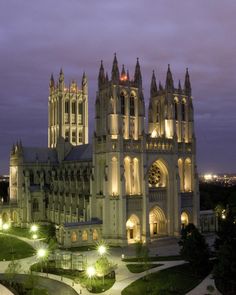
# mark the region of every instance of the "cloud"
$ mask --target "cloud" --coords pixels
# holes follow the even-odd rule
[[[0,160],[3,174],[7,170],[10,145],[21,135],[27,144],[46,145],[47,137],[47,102],[49,77],[52,71],[56,78],[62,65],[67,81],[75,79],[80,83],[82,72],[86,71],[89,78],[89,117],[91,129],[94,115],[94,106],[97,84],[97,76],[100,59],[104,60],[105,67],[110,75],[113,52],[117,52],[120,66],[124,63],[133,75],[136,57],[140,57],[143,77],[145,98],[148,104],[151,73],[154,68],[158,79],[164,81],[168,62],[170,63],[176,83],[184,78],[185,67],[189,67],[190,71],[194,98],[196,132],[198,141],[199,171],[207,170],[208,165],[214,166],[216,171],[234,171],[235,167],[228,155],[234,155],[236,141],[234,128],[235,124],[235,77],[236,61],[234,57],[236,49],[236,40],[234,36],[236,5],[233,1],[225,2],[218,0],[201,2],[197,1],[149,0],[112,1],[102,0],[98,1],[66,0],[34,1],[2,0],[0,4],[0,74]],[[219,160],[227,148],[227,154],[225,160]]]

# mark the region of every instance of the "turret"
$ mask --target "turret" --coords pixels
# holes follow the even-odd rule
[[[62,68],[61,68],[59,76],[59,90],[63,91],[64,89],[64,74]]]
[[[166,78],[166,83],[165,87],[168,92],[169,92],[173,91],[174,87],[174,84],[172,74],[170,69],[170,65],[168,65],[168,68]]]
[[[83,94],[88,94],[88,80],[86,75],[84,71],[83,73],[82,82],[82,90]]]
[[[188,71],[188,67],[186,70],[185,78],[184,89],[186,95],[191,96],[191,84],[189,75]]]
[[[118,62],[116,57],[116,53],[114,56],[114,57],[112,69],[111,78],[113,83],[118,83],[120,78],[119,70],[118,66]]]

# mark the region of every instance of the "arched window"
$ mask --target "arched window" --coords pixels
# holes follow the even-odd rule
[[[186,115],[185,104],[183,101],[181,105],[182,111],[182,121],[186,121]]]
[[[83,120],[83,104],[81,101],[78,106],[78,123],[81,124],[82,124]]]
[[[131,94],[130,99],[130,116],[135,116],[135,99],[133,94]]]
[[[34,183],[34,172],[32,171],[30,171],[30,185],[33,185]]]
[[[71,237],[71,242],[76,242],[77,240],[77,236],[76,232],[72,232]]]
[[[33,212],[38,212],[39,210],[39,205],[38,200],[34,199],[33,201],[32,208]]]
[[[125,97],[123,91],[120,95],[121,110],[121,114],[124,115],[125,115]]]
[[[98,240],[98,233],[96,229],[94,229],[93,232],[93,240]]]
[[[88,234],[86,230],[84,230],[82,236],[82,241],[87,241],[88,239]]]
[[[72,102],[72,114],[76,114],[76,102]]]
[[[159,105],[157,103],[157,111],[156,122],[159,123],[159,119],[160,115],[159,110]]]
[[[65,101],[65,113],[69,113],[69,101]]]
[[[111,175],[112,179],[111,184],[111,191],[112,195],[117,195],[118,193],[118,167],[117,158],[115,157],[112,158],[111,167],[112,168]]]
[[[177,101],[174,101],[174,112],[175,120],[178,120],[178,105]]]
[[[125,183],[126,193],[127,195],[131,195],[132,193],[132,185],[131,168],[131,159],[129,157],[125,157],[124,161],[125,177]]]

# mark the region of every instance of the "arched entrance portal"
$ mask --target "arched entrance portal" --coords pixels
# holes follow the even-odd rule
[[[126,223],[127,237],[128,243],[134,243],[140,240],[140,224],[139,219],[136,215],[132,214],[129,219],[128,219]]]
[[[156,206],[150,211],[149,215],[150,233],[150,237],[152,238],[156,238],[156,237],[165,235],[167,234],[166,227],[166,220],[165,215],[163,211],[160,207]]]
[[[187,213],[186,212],[182,212],[181,217],[181,227],[184,228],[188,225],[189,221],[189,218]]]

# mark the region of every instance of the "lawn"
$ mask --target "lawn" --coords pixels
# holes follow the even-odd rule
[[[72,270],[69,269],[55,268],[55,263],[53,262],[47,262],[47,267],[43,266],[43,272],[53,274],[71,279],[79,283],[84,287],[90,290],[91,293],[100,293],[107,290],[111,288],[115,282],[115,278],[107,276],[104,277],[104,285],[103,282],[103,278],[94,277],[92,280],[88,279],[84,271]],[[33,271],[40,272],[41,270],[41,263],[37,263],[33,265],[32,264],[31,269]]]
[[[147,265],[139,263],[140,264],[126,264],[126,265],[130,272],[135,273],[140,273],[153,268],[164,265],[162,264],[149,264]]]
[[[158,256],[150,257],[149,256],[148,261],[170,261],[183,260],[183,258],[179,255],[174,255],[172,256]],[[122,260],[125,262],[138,262],[142,261],[142,258],[134,257],[130,258],[126,258]]]
[[[31,256],[35,254],[35,250],[28,244],[16,238],[12,237],[2,234],[0,234],[0,260],[12,260],[13,256],[14,258],[15,259],[19,259]]]
[[[24,228],[11,226],[7,231],[8,234],[17,235],[15,236],[23,237],[27,238],[32,239],[32,236],[34,233],[30,231],[30,228]],[[50,234],[51,228],[51,226],[49,225],[38,225],[38,230],[36,233],[39,239],[47,238],[51,233]]]
[[[189,265],[190,264],[184,264],[150,274],[146,277],[140,279],[134,282],[127,287],[122,291],[122,295],[146,295],[144,294],[153,295],[160,294],[171,295],[171,294],[180,295],[185,294],[200,283],[205,276],[205,275],[201,276],[201,277],[194,275]]]

